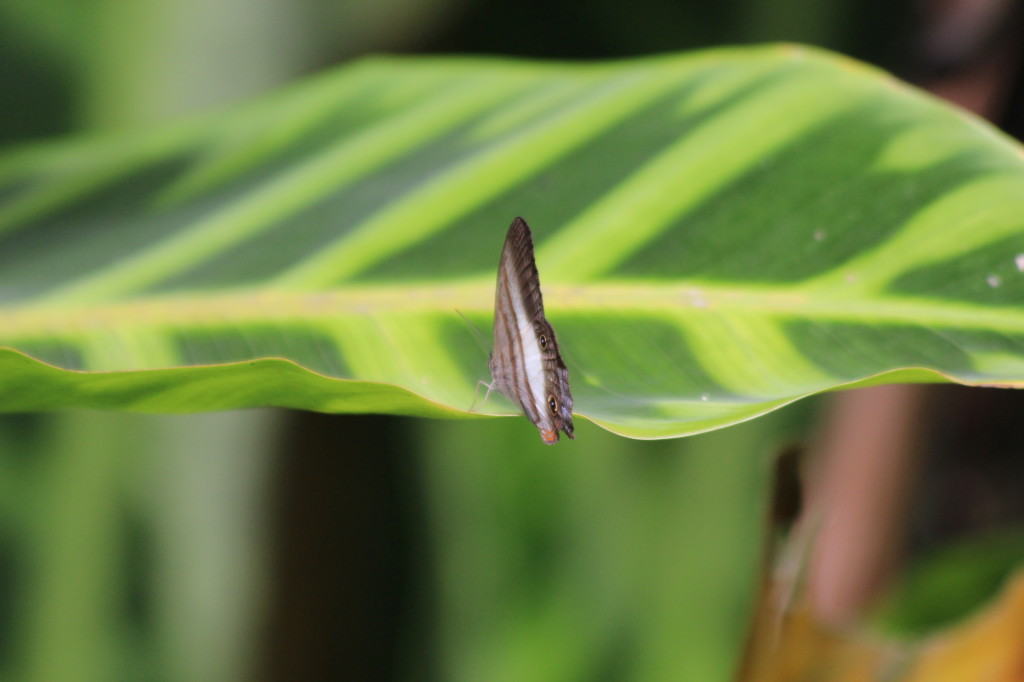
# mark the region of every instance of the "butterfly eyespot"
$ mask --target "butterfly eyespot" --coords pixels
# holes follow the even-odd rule
[[[552,414],[557,415],[558,409],[558,402],[554,395],[548,395],[548,407]]]
[[[546,350],[547,346],[547,340],[545,335],[541,334],[539,337],[539,344],[542,350]]]

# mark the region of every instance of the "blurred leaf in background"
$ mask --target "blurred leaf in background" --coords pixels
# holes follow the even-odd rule
[[[529,431],[510,421],[499,424],[497,441],[490,438],[495,426],[472,423],[424,422],[429,501],[438,565],[438,636],[441,680],[730,679],[745,627],[760,551],[764,482],[771,454],[806,412],[795,409],[712,434],[644,444],[619,439],[581,422],[576,441],[554,454]]]

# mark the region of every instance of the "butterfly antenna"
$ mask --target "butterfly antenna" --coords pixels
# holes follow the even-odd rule
[[[481,331],[459,310],[455,308],[455,311],[466,323],[475,334],[479,343],[481,349],[486,357],[490,357],[490,351]],[[487,390],[481,405],[486,403],[493,388],[493,381],[489,383],[483,380],[478,380],[474,389],[474,399],[468,411],[472,412],[476,406],[480,385],[486,386]]]
[[[478,340],[481,349],[487,357],[490,353],[490,351],[485,338],[480,330],[462,313],[457,308],[455,311],[466,323],[474,332]]]

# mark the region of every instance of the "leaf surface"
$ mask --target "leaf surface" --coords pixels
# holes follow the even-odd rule
[[[489,336],[496,265],[506,227],[519,214],[533,227],[547,312],[570,370],[577,413],[616,432],[637,437],[681,436],[742,421],[819,391],[889,381],[945,381],[1018,387],[1024,378],[1024,161],[1020,147],[983,123],[859,63],[804,48],[768,46],[588,65],[474,59],[383,58],[353,63],[239,110],[163,130],[29,148],[0,159],[0,347],[0,410],[17,411],[82,406],[177,412],[272,404],[335,412],[384,412],[437,416],[516,412],[499,397],[474,406],[475,382],[487,378],[487,352],[458,311]]]

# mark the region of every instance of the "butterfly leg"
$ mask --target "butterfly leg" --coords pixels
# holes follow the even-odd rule
[[[480,385],[486,386],[487,390],[483,399],[480,405],[486,404],[490,394],[494,387],[495,382],[492,380],[490,383],[483,380],[478,380],[474,392],[474,397],[473,402],[469,410],[471,412],[473,411],[476,404],[477,396]]]

